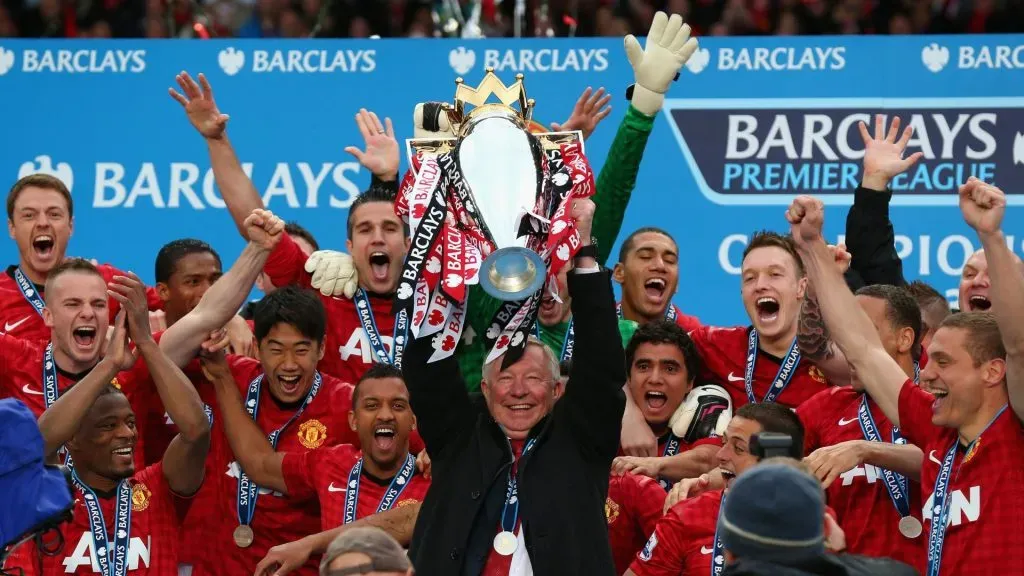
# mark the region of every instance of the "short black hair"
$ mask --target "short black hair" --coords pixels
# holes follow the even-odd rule
[[[791,255],[795,261],[799,278],[805,276],[805,269],[801,258],[796,248],[796,244],[790,234],[782,234],[769,230],[762,230],[754,233],[750,239],[742,254],[742,260],[745,260],[749,253],[756,249],[768,247],[776,247],[785,251]]]
[[[321,250],[320,249],[319,245],[312,233],[297,222],[293,221],[285,223],[285,232],[289,234],[290,236],[300,238],[309,243],[315,251]]]
[[[280,323],[292,325],[302,335],[319,343],[324,341],[326,325],[325,309],[319,297],[309,290],[293,286],[284,286],[265,296],[256,304],[254,312],[254,333],[258,342],[262,342],[274,326]]]
[[[676,346],[682,353],[689,380],[694,380],[698,375],[701,368],[701,360],[695,344],[686,331],[671,320],[659,319],[642,325],[637,328],[627,345],[625,351],[627,375],[633,364],[638,347],[643,344],[670,344]]]
[[[653,226],[644,226],[634,231],[625,239],[620,247],[618,262],[623,263],[633,249],[636,237],[642,234],[649,233],[653,233],[664,236],[669,239],[678,250],[678,244],[672,235],[667,231],[661,228]]]
[[[932,286],[920,280],[915,280],[907,285],[907,289],[916,300],[922,311],[922,332],[936,329],[946,317],[952,313],[951,307],[947,298]]]
[[[923,333],[921,311],[917,301],[908,289],[891,285],[878,284],[865,286],[857,290],[856,294],[882,300],[886,303],[886,319],[896,329],[911,328],[914,334],[914,339],[911,350],[915,359],[920,357],[920,346]]]
[[[218,265],[222,267],[222,262],[218,253],[206,242],[192,238],[185,238],[172,241],[164,245],[157,254],[155,266],[155,278],[157,283],[167,283],[176,270],[177,263],[186,256],[199,253],[207,253],[213,255]]]
[[[735,412],[734,416],[758,422],[764,432],[789,435],[792,440],[790,448],[790,456],[797,459],[802,459],[804,455],[804,428],[799,418],[794,411],[783,405],[769,402],[751,403],[742,406]]]
[[[376,379],[397,378],[404,382],[404,378],[402,370],[391,364],[385,363],[374,362],[368,370],[360,377],[355,386],[352,393],[352,404],[355,405],[358,398],[359,389],[364,381],[371,379]]]
[[[347,222],[347,233],[349,238],[351,238],[354,224],[353,220],[356,210],[362,205],[373,202],[386,202],[393,206],[397,195],[396,190],[382,184],[374,183],[365,191],[359,195],[349,207]],[[406,234],[408,234],[407,227]]]

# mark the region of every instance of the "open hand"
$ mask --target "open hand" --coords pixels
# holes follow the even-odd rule
[[[114,276],[108,286],[107,295],[119,303],[126,315],[126,320],[130,337],[137,343],[153,338],[150,327],[150,319],[145,285],[133,272],[126,272],[127,276]]]
[[[105,360],[111,363],[118,372],[130,369],[135,363],[137,356],[137,352],[132,350],[129,342],[128,333],[128,328],[126,319],[127,313],[123,308],[117,315],[113,327],[113,331],[108,341],[104,356]]]
[[[923,152],[916,152],[905,158],[902,156],[913,133],[913,127],[908,125],[897,141],[901,121],[899,117],[894,117],[887,135],[884,130],[884,115],[878,114],[875,118],[875,128],[873,138],[869,134],[865,122],[859,122],[858,127],[866,148],[863,163],[863,186],[870,190],[885,191],[891,179],[907,170],[923,156]]]
[[[592,134],[596,127],[611,111],[610,100],[612,95],[606,95],[603,87],[594,92],[591,87],[587,87],[575,104],[570,118],[563,124],[551,123],[552,131],[567,131],[580,130],[585,141]]]
[[[359,163],[379,178],[386,181],[392,181],[397,178],[400,159],[399,148],[390,118],[386,118],[383,126],[376,114],[365,109],[360,109],[355,118],[358,129],[363,138],[365,146],[365,152],[354,146],[345,147],[345,151],[355,157]]]
[[[212,88],[204,74],[199,73],[199,85],[194,81],[188,73],[183,71],[179,74],[175,78],[184,95],[171,88],[168,89],[169,95],[183,107],[191,123],[202,136],[209,139],[218,139],[222,137],[225,131],[229,116],[220,113],[215,103]]]
[[[817,449],[805,458],[804,462],[821,483],[823,488],[827,489],[841,474],[863,464],[863,440],[853,440]]]
[[[629,35],[625,37],[624,42],[628,59],[634,70],[636,83],[631,104],[639,111],[649,116],[655,115],[661,107],[670,84],[686,62],[698,48],[698,40],[690,37],[691,29],[677,13],[670,17],[660,11],[655,14],[643,50],[635,36]]]

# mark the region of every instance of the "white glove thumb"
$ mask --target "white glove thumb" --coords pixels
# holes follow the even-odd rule
[[[635,36],[631,34],[624,37],[624,45],[628,60],[635,71],[640,65],[643,59],[643,50]]]

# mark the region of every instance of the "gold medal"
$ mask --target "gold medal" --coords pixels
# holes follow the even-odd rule
[[[898,526],[901,534],[908,539],[914,539],[920,536],[923,531],[923,527],[920,521],[911,516],[907,516],[900,519]]]
[[[247,525],[240,525],[233,531],[233,538],[236,545],[240,548],[246,548],[252,545],[254,538],[254,533],[251,527]]]
[[[507,531],[503,531],[496,535],[493,541],[494,550],[499,554],[503,556],[511,556],[516,550],[518,546],[518,540],[514,533]]]

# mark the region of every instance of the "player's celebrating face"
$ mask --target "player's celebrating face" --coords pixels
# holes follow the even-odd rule
[[[620,253],[619,261],[614,268],[614,279],[622,285],[622,296],[623,316],[641,323],[662,318],[671,302],[672,295],[676,292],[678,281],[678,246],[668,233],[656,228],[641,228],[628,237],[623,243]]]
[[[309,291],[294,287],[284,287],[265,297],[257,304],[254,319],[254,332],[258,342],[260,360],[273,396],[282,403],[288,404],[302,400],[310,390],[314,379],[317,364],[324,354],[323,342],[326,322],[323,306],[319,299]]]
[[[67,244],[72,232],[73,223],[71,194],[58,178],[41,174],[25,176],[14,184],[8,196],[7,203],[9,234],[17,243],[23,270],[32,282],[42,283],[50,271],[63,260]]]
[[[978,419],[990,417],[983,409],[990,395],[999,393],[1002,389],[1005,372],[1005,352],[996,323],[990,313],[964,313],[949,316],[935,333],[928,348],[929,361],[920,374],[922,386],[934,395],[932,423],[938,426],[957,428],[962,431],[975,425],[983,427],[987,422],[973,422]]]
[[[207,243],[193,239],[180,239],[167,244],[160,249],[156,261],[156,271],[157,291],[164,303],[164,308],[169,324],[172,324],[196,307],[202,297],[213,283],[222,275],[222,268],[219,256]]]
[[[44,322],[51,330],[55,358],[63,370],[81,372],[92,367],[100,356],[109,321],[107,287],[103,278],[92,264],[82,259],[70,259],[54,269],[47,279],[45,294],[46,307],[43,311]]]
[[[131,477],[134,473],[134,450],[137,439],[135,415],[126,397],[111,384],[95,401],[87,413],[74,437],[67,445],[76,470],[86,485],[100,489],[112,489],[121,479]]]
[[[991,306],[989,295],[990,282],[986,257],[983,250],[977,250],[966,262],[962,271],[959,286],[959,306],[962,311],[987,311]]]
[[[745,308],[760,336],[768,340],[786,338],[795,332],[800,304],[803,299],[806,283],[801,265],[791,239],[772,232],[762,232],[754,235],[744,252],[741,270],[741,291]]]
[[[736,415],[731,420],[723,436],[723,445],[719,450],[716,456],[727,486],[740,474],[757,464],[758,459],[750,450],[750,444],[752,436],[762,431],[762,426],[755,420],[749,419]]]
[[[481,390],[486,400],[490,414],[509,438],[516,440],[525,439],[530,430],[545,416],[550,412],[563,390],[558,362],[550,348],[531,336],[521,358],[505,370],[500,369],[504,356],[500,356],[484,366]]]
[[[628,382],[630,394],[654,433],[659,436],[666,431],[670,418],[686,397],[693,385],[693,379],[697,373],[698,359],[696,348],[684,331],[671,321],[659,320],[644,325],[637,329],[626,350],[627,365],[629,369]]]
[[[353,391],[353,409],[349,416],[350,426],[358,433],[360,444],[373,466],[368,465],[369,471],[381,477],[387,477],[393,474],[401,467],[408,452],[409,435],[415,427],[415,419],[409,404],[409,394],[399,369],[387,364],[375,364],[362,378]]]
[[[358,274],[360,284],[369,291],[381,294],[388,294],[395,291],[409,242],[403,223],[394,212],[393,195],[382,189],[372,188],[362,194],[352,205],[349,212],[347,250],[352,257]]]

